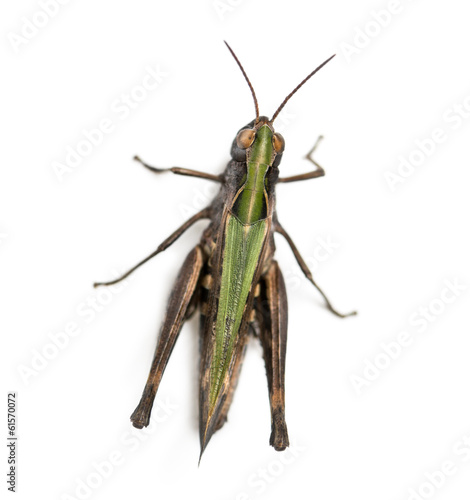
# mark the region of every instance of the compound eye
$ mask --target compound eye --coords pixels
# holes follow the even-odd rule
[[[273,136],[273,146],[276,153],[278,154],[283,152],[285,147],[285,143],[284,139],[281,134],[277,133],[276,132]]]
[[[239,132],[236,139],[237,146],[241,149],[245,149],[249,148],[252,144],[254,140],[256,134],[255,130],[251,129],[244,129]]]

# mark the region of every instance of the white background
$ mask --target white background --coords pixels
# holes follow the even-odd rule
[[[387,26],[369,24],[388,2],[235,0],[219,2],[217,10],[212,1],[70,1],[36,35],[14,47],[12,40],[42,8],[35,0],[4,3],[1,8],[1,133],[0,229],[2,376],[2,435],[6,435],[7,391],[18,391],[19,476],[17,499],[53,499],[198,498],[223,500],[304,498],[376,500],[413,498],[409,489],[421,490],[422,498],[468,499],[470,492],[470,460],[461,441],[470,434],[469,289],[448,305],[438,301],[449,279],[470,286],[468,233],[470,165],[468,138],[470,119],[455,120],[453,107],[470,100],[469,13],[463,1],[401,0],[399,13],[382,17]],[[248,88],[222,41],[231,43],[256,88],[262,113],[269,115],[304,76],[334,52],[339,55],[297,93],[277,122],[287,142],[281,172],[287,176],[310,169],[302,157],[320,133],[326,137],[315,157],[328,173],[323,179],[278,187],[278,216],[312,266],[315,276],[339,310],[358,309],[358,317],[340,321],[325,309],[317,292],[302,276],[285,242],[278,238],[278,257],[287,280],[290,309],[285,405],[292,449],[280,454],[269,448],[270,416],[261,347],[252,341],[228,423],[212,440],[198,469],[199,442],[197,424],[198,331],[195,319],[185,326],[173,353],[158,394],[160,422],[146,432],[133,431],[129,419],[145,383],[166,301],[182,259],[197,241],[205,223],[199,223],[166,252],[140,270],[92,319],[85,303],[97,298],[92,282],[112,278],[114,269],[123,271],[148,254],[210,196],[207,181],[150,173],[131,160],[134,154],[161,166],[179,165],[219,173],[227,162],[230,144],[238,128],[253,119],[253,106]],[[58,179],[52,166],[83,138],[82,131],[96,128],[103,118],[111,119],[115,127],[81,164]],[[396,172],[402,155],[408,157],[437,128],[443,129],[447,139],[393,191],[385,179],[386,172]],[[167,73],[161,84],[124,118],[111,109],[114,101],[143,82],[148,64]],[[73,322],[81,329],[58,353],[51,346],[51,338]],[[390,365],[375,372],[375,379],[358,391],[352,382],[375,360]],[[447,461],[453,462],[452,473],[438,489],[425,481]],[[375,37],[346,58],[345,47],[366,27]],[[412,339],[392,361],[381,344],[391,345],[403,331]],[[45,348],[51,358],[33,375],[20,375]],[[440,314],[416,327],[416,310],[430,304]],[[120,457],[111,470],[98,475],[94,466],[111,458]],[[318,249],[328,239],[336,245],[329,255]],[[7,448],[2,445],[2,474],[6,473]],[[2,475],[1,490],[6,492],[6,475]]]

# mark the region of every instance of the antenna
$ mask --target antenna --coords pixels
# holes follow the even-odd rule
[[[256,118],[255,123],[258,123],[259,119],[259,109],[257,99],[252,85],[243,67],[234,52],[226,41],[224,41],[224,42],[234,58],[243,74],[252,94],[254,102],[256,114]]]
[[[270,119],[271,124],[274,121],[288,101],[309,79],[332,59],[334,58],[336,54],[335,54],[325,61],[308,75],[291,93],[287,96],[275,112],[271,120]]]

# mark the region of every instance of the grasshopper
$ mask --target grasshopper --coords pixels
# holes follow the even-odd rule
[[[312,157],[321,137],[317,141],[306,157],[315,167],[313,171],[289,177],[279,177],[279,166],[285,146],[284,138],[274,130],[273,122],[290,98],[318,71],[335,56],[330,57],[307,76],[284,100],[270,119],[260,115],[256,95],[244,69],[230,46],[225,42],[241,71],[251,91],[256,113],[255,119],[239,130],[231,145],[231,159],[221,176],[179,167],[165,168],[153,167],[135,157],[146,169],[159,174],[166,171],[209,180],[220,184],[220,190],[210,205],[197,213],[160,244],[155,251],[119,278],[109,282],[94,283],[94,286],[111,285],[124,279],[143,264],[172,245],[191,225],[203,219],[209,219],[210,223],[203,233],[199,244],[187,255],[172,290],[147,381],[140,402],[131,416],[132,424],[138,429],[148,425],[155,396],[171,353],[184,322],[200,309],[200,374],[199,419],[201,456],[215,431],[225,424],[239,376],[250,332],[260,339],[266,367],[271,413],[271,427],[270,444],[278,451],[284,450],[289,444],[285,415],[285,371],[287,328],[287,300],[285,283],[275,256],[274,234],[279,233],[286,239],[307,279],[316,287],[331,312],[340,317],[345,317],[356,313],[341,314],[333,306],[314,280],[310,271],[290,236],[279,222],[275,207],[275,188],[277,183],[286,183],[322,177],[325,171]]]

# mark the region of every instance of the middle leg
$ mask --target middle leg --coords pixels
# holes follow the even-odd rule
[[[292,239],[278,221],[275,227],[275,231],[282,235],[284,237],[291,248],[298,263],[307,279],[312,283],[322,296],[326,303],[328,309],[334,314],[339,317],[343,318],[357,314],[356,310],[346,314],[342,314],[334,308],[326,295],[323,291],[317,284],[313,278],[312,274],[297,248]]]

